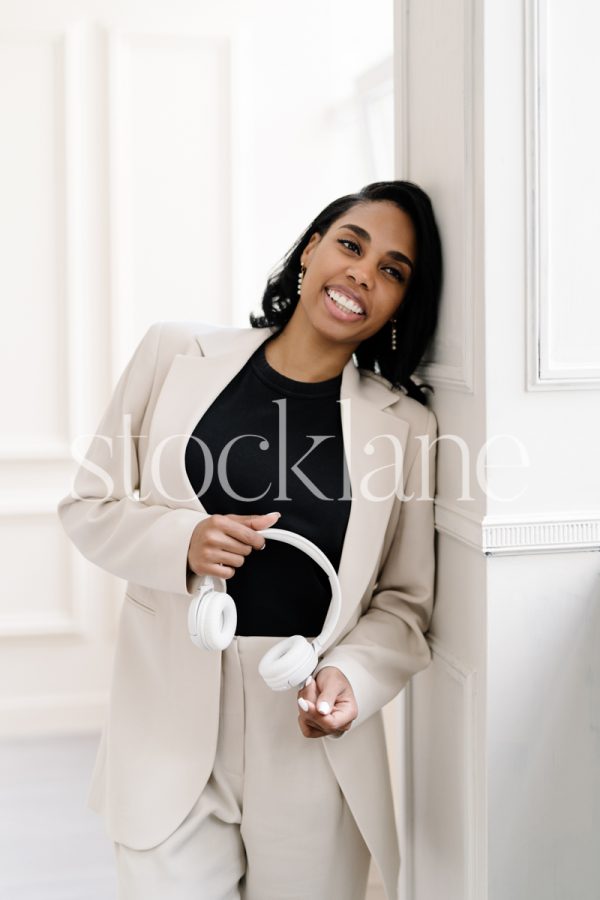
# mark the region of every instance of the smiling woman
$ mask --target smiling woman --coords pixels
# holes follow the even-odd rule
[[[419,186],[405,180],[372,183],[356,193],[340,197],[321,211],[291,248],[269,280],[263,296],[261,316],[249,316],[253,327],[275,326],[279,333],[269,344],[268,359],[289,374],[302,372],[312,380],[334,376],[353,353],[360,367],[380,374],[392,385],[425,404],[424,385],[417,385],[410,377],[418,365],[437,326],[442,276],[442,259],[440,238],[429,197]],[[338,322],[353,326],[344,329]]]
[[[108,713],[90,791],[90,806],[104,814],[116,855],[119,897],[128,900],[209,897],[216,900],[280,900],[284,897],[318,900],[364,900],[371,854],[382,875],[388,900],[397,900],[399,853],[381,709],[431,660],[426,633],[433,609],[435,452],[437,422],[421,388],[410,378],[436,325],[441,279],[440,243],[429,198],[409,182],[383,182],[333,202],[310,225],[265,287],[262,318],[251,317],[252,327],[231,329],[200,322],[155,322],[144,336],[119,381],[59,514],[67,534],[89,560],[128,582],[119,627]],[[227,594],[235,633],[210,651],[190,639],[190,608],[203,622],[205,597]],[[284,638],[316,651],[297,661],[283,691],[262,679],[260,662]],[[268,536],[273,525],[313,542],[336,573],[339,591],[310,556]]]

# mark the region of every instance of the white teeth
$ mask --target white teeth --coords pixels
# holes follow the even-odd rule
[[[364,315],[364,312],[360,306],[339,292],[331,289],[327,289],[327,294],[337,305],[346,310],[352,312]]]

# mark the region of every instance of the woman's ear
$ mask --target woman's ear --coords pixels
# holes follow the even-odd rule
[[[307,262],[312,254],[317,245],[320,241],[322,236],[318,232],[314,232],[311,236],[307,244],[302,253],[300,261],[303,266],[306,267]]]

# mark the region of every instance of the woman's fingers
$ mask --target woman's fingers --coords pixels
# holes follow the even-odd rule
[[[306,696],[308,689],[304,689],[297,699],[299,710],[299,721],[303,735],[310,737],[318,737],[328,734],[336,733],[343,730],[348,730],[354,717],[353,711],[350,705],[341,698],[337,698],[334,706],[329,713],[323,713],[318,710],[315,704],[317,691],[313,700],[309,700]]]
[[[198,525],[192,537],[188,554],[188,566],[198,574],[216,575],[225,579],[231,578],[244,563],[247,556],[254,550],[263,550],[266,546],[266,538],[257,532],[275,524],[279,517],[278,513],[257,516],[229,514],[224,515],[214,514]]]
[[[222,516],[215,516],[216,523],[226,536],[235,543],[253,549],[263,549],[266,543],[265,537],[257,533],[274,525],[280,517],[279,513],[274,512],[269,514],[252,516],[246,515],[229,514]]]
[[[222,527],[219,523],[215,523],[211,529],[207,532],[206,539],[206,548],[212,550],[222,550],[234,553],[241,556],[249,555],[253,549],[261,547],[264,540],[261,535],[254,533],[255,546],[249,541],[245,541],[242,539],[248,529],[244,529],[243,535],[239,533],[233,534],[230,532],[228,527]],[[232,527],[238,523],[231,523]]]
[[[324,721],[320,723],[313,719],[309,719],[300,711],[298,718],[299,726],[303,735],[308,738],[316,738],[325,736],[331,734],[338,735],[350,729],[350,722],[345,725],[333,726],[328,727]]]
[[[187,560],[189,569],[199,575],[206,574],[217,575],[223,578],[231,578],[253,549],[264,549],[267,541],[258,531],[263,530],[275,524],[278,514],[272,514],[261,516],[246,516],[213,514],[196,525],[191,537]]]
[[[244,558],[221,550],[218,554],[207,553],[207,560],[203,565],[203,573],[220,577],[227,580],[235,575],[236,570],[243,564]]]
[[[335,667],[327,666],[320,671],[315,679],[311,679],[298,693],[297,700],[299,708],[299,723],[303,734],[308,737],[319,737],[325,734],[338,734],[349,729],[357,714],[357,707],[353,691],[346,677]]]

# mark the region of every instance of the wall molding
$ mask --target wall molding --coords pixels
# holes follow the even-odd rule
[[[389,56],[367,70],[356,79],[353,93],[347,102],[350,108],[353,108],[358,119],[358,128],[362,147],[363,157],[368,167],[369,181],[376,181],[389,171],[390,165],[379,151],[379,147],[387,144],[382,139],[382,116],[380,103],[389,103],[390,119],[394,119],[393,113],[394,93],[394,69],[393,56]],[[391,166],[393,161],[390,156]]]
[[[47,609],[28,614],[19,610],[9,614],[0,614],[0,639],[74,637],[82,640],[87,634],[85,599],[87,595],[88,568],[84,559],[65,540],[64,545],[64,582],[68,589],[66,593],[68,600],[66,608]],[[57,519],[56,498],[52,495],[25,498],[19,497],[3,497],[0,506],[0,519],[14,520],[22,517]],[[53,585],[44,583],[32,571],[31,589],[49,592],[55,599],[64,595],[63,590],[53,591]]]
[[[461,661],[434,636],[430,635],[428,639],[432,654],[433,665],[439,665],[446,675],[460,687],[464,715],[463,730],[463,745],[464,749],[463,764],[464,780],[463,799],[465,816],[464,821],[465,853],[464,858],[465,900],[476,900],[478,845],[479,833],[476,800],[477,796],[476,743],[477,738],[476,707],[475,701],[476,689],[476,670]]]
[[[67,27],[64,37],[65,57],[64,84],[65,128],[65,309],[66,363],[64,395],[67,399],[67,418],[69,439],[66,458],[72,461],[71,442],[83,429],[89,403],[89,356],[85,338],[89,304],[86,300],[85,269],[87,259],[85,245],[86,218],[85,199],[86,195],[84,170],[86,157],[84,112],[85,106],[85,74],[84,25],[73,24]]]
[[[487,556],[526,555],[546,553],[600,551],[600,514],[574,511],[536,514],[532,513],[501,516],[496,515],[482,516],[440,499],[435,499],[435,527],[441,533],[447,534]]]
[[[527,310],[527,390],[598,390],[600,386],[600,367],[573,365],[569,367],[555,365],[552,360],[551,345],[552,299],[547,277],[549,249],[549,191],[547,115],[548,109],[548,88],[547,0],[527,0],[524,7],[525,23],[525,133],[527,294],[526,298]]]
[[[432,652],[432,666],[439,668],[444,676],[456,684],[460,693],[460,702],[463,713],[462,738],[462,762],[463,784],[462,804],[464,812],[463,829],[465,850],[463,861],[464,882],[465,886],[464,900],[477,900],[477,889],[479,841],[485,839],[479,828],[477,798],[478,794],[477,763],[478,758],[476,709],[477,671],[460,660],[433,635],[428,635],[427,639]],[[415,896],[414,883],[414,849],[413,842],[415,814],[413,793],[410,782],[415,761],[412,746],[412,728],[415,689],[411,680],[405,688],[405,722],[403,755],[405,763],[405,784],[403,789],[406,800],[405,804],[403,829],[406,846],[405,856],[402,861],[401,880],[404,894],[409,897]]]
[[[462,309],[462,344],[460,348],[461,362],[457,366],[426,359],[417,367],[416,372],[420,379],[445,388],[465,393],[472,393],[474,381],[474,293],[477,252],[474,244],[475,232],[474,222],[475,218],[474,118],[475,102],[474,90],[475,52],[475,13],[473,0],[462,0],[463,14],[463,101],[462,116],[464,140],[464,230],[461,295]],[[396,6],[396,33],[399,37],[396,53],[395,73],[396,81],[396,154],[397,178],[413,180],[411,174],[408,131],[411,89],[408,60],[410,52],[408,33],[410,14],[410,0],[401,0]],[[439,352],[444,347],[442,334],[437,334],[434,343]]]
[[[394,91],[395,99],[394,131],[395,153],[395,165],[396,177],[400,179],[407,177],[408,167],[408,130],[407,126],[408,104],[408,0],[398,0],[393,6],[395,43],[393,58]]]
[[[70,736],[80,733],[96,733],[101,731],[106,719],[108,704],[108,693],[104,691],[12,697],[0,699],[0,738],[11,738],[56,735],[64,734]]]
[[[186,52],[195,47],[200,55],[208,48],[219,54],[221,69],[229,74],[221,87],[221,105],[228,110],[228,128],[231,129],[231,40],[224,34],[190,33],[175,31],[128,29],[115,26],[107,30],[108,86],[108,158],[110,305],[111,365],[111,384],[116,383],[140,338],[135,323],[135,305],[134,200],[131,193],[131,173],[136,165],[132,140],[131,111],[133,103],[132,67],[135,63],[135,54],[141,49],[178,49]],[[232,200],[229,186],[228,194],[221,199],[231,212]],[[227,155],[231,154],[231,139],[223,152]],[[227,185],[231,184],[231,162],[228,170]]]
[[[4,463],[47,460],[70,461],[70,439],[80,425],[84,405],[82,394],[84,384],[80,321],[81,311],[85,306],[81,284],[83,165],[82,133],[83,129],[83,76],[82,55],[83,25],[76,23],[58,31],[28,30],[2,31],[0,43],[5,46],[24,44],[53,49],[57,94],[55,127],[62,185],[57,194],[60,226],[57,254],[57,270],[61,273],[58,300],[58,316],[63,325],[65,346],[57,351],[64,354],[65,361],[60,367],[58,389],[66,407],[59,412],[64,427],[55,434],[16,436],[4,440],[0,453],[0,461]]]
[[[28,440],[4,440],[0,452],[0,462],[6,463],[15,462],[13,463],[48,461],[72,462],[71,446],[68,442],[45,440],[41,441],[34,438]]]

